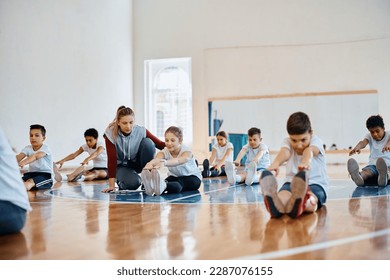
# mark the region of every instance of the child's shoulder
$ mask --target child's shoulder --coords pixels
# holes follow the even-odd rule
[[[43,144],[41,148],[39,150],[47,152],[51,153],[50,152],[50,148],[47,144]]]

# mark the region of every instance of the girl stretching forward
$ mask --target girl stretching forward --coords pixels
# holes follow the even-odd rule
[[[226,176],[225,169],[225,161],[233,162],[233,144],[228,141],[228,134],[224,131],[219,131],[216,135],[217,143],[213,145],[211,155],[209,160],[205,159],[203,162],[203,170],[202,174],[203,178],[209,177]],[[211,163],[211,168],[210,166]]]
[[[158,196],[165,192],[172,193],[178,193],[184,191],[189,191],[198,190],[200,186],[202,177],[200,169],[198,168],[193,155],[189,148],[182,144],[183,138],[183,134],[182,129],[171,125],[165,132],[165,148],[157,153],[155,158],[146,164],[141,174],[142,182],[145,188],[146,194]],[[169,169],[168,177],[164,179],[161,173],[161,167],[165,166]]]

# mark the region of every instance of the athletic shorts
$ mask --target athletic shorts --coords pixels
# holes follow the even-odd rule
[[[41,172],[26,172],[28,173],[24,173],[23,178],[22,176],[23,181],[27,181],[27,180],[31,179],[34,181],[35,185],[31,190],[38,189],[48,189],[52,187],[53,183],[52,177],[51,173]]]

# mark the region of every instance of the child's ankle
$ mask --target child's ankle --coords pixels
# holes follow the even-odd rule
[[[313,194],[309,194],[309,198],[306,201],[305,208],[305,212],[315,212],[318,208],[318,200]]]

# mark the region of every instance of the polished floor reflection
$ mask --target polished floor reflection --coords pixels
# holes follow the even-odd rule
[[[141,192],[107,194],[100,192],[106,185],[105,181],[93,182],[56,184],[51,191],[28,192],[33,209],[29,215],[22,233],[0,237],[0,259],[38,259],[42,260],[55,259],[140,259],[144,260],[159,259],[348,259],[390,259],[390,207],[389,203],[390,187],[380,188],[374,186],[357,188],[345,173],[345,166],[336,166],[330,174],[331,184],[328,201],[325,207],[313,214],[303,216],[295,220],[285,217],[278,219],[271,219],[265,208],[257,184],[250,187],[242,185],[230,186],[224,177],[204,180],[199,191],[158,197],[147,196]]]

